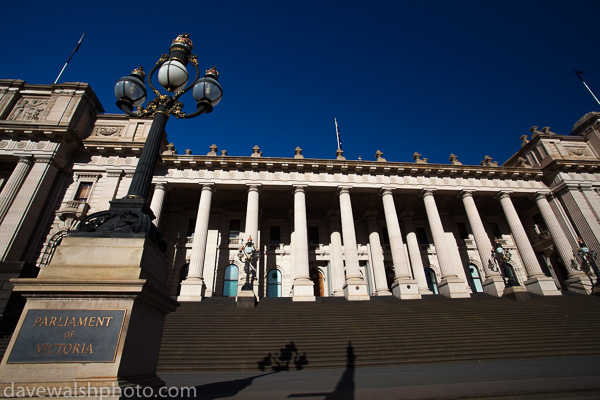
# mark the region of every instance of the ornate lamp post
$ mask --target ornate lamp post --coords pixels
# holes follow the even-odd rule
[[[497,237],[494,242],[491,257],[496,260],[505,283],[506,287],[520,286],[511,268],[504,265],[509,262],[511,258],[511,253],[501,245]]]
[[[593,288],[592,293],[596,294],[600,294],[600,272],[596,264],[597,254],[595,251],[591,250],[586,246],[581,238],[578,238],[578,244],[579,248],[577,249],[577,253],[581,258],[584,263],[587,267],[592,269],[596,277],[596,282],[593,282],[593,280],[590,276],[590,280],[592,283]]]
[[[165,127],[170,115],[180,118],[192,118],[204,113],[210,113],[221,100],[223,92],[218,80],[218,73],[213,65],[201,79],[196,56],[191,53],[193,46],[188,34],[183,34],[174,39],[170,47],[169,54],[163,54],[149,73],[148,84],[156,97],[147,104],[145,108],[141,106],[146,98],[146,89],[144,83],[145,74],[142,67],[133,70],[131,74],[118,80],[114,88],[118,107],[132,117],[153,117],[153,121],[127,194],[124,198],[111,201],[109,210],[90,215],[81,222],[74,236],[127,237],[149,236],[163,251],[167,250],[164,239],[152,222],[155,217],[150,209],[147,201],[154,170],[165,131]],[[183,105],[178,99],[191,89],[197,104],[197,110],[189,114],[183,113]],[[158,81],[167,94],[163,94],[153,85],[152,78],[158,70]],[[188,62],[192,65],[196,71],[194,79],[189,83]]]
[[[253,291],[252,285],[250,279],[252,263],[257,261],[258,257],[258,251],[255,246],[253,242],[251,237],[249,237],[245,245],[239,249],[238,256],[239,260],[244,263],[245,267],[244,268],[246,275],[246,280],[241,290],[244,291]]]

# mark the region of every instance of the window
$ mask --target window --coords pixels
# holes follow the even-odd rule
[[[387,227],[382,227],[382,240],[384,245],[390,245],[389,233],[388,232]]]
[[[428,267],[424,269],[427,283],[429,290],[435,294],[439,294],[438,289],[437,282],[437,278],[435,272],[430,268]]]
[[[240,236],[240,227],[241,223],[239,219],[232,219],[231,221],[230,219],[229,230],[229,243],[232,244],[238,244]]]
[[[186,237],[193,237],[194,235],[196,222],[196,218],[195,218],[188,220],[188,225]]]
[[[463,240],[465,240],[469,238],[469,235],[466,226],[463,222],[458,222],[457,225],[460,237]]]
[[[501,233],[497,223],[492,223],[494,222],[490,223],[490,227],[491,227],[494,238],[501,238]]]
[[[419,228],[416,228],[417,233],[418,241],[420,245],[429,245],[429,243],[425,229],[426,228],[421,227],[417,227]]]
[[[318,227],[313,226],[308,228],[308,241],[310,245],[317,245],[320,243],[319,238],[319,234]]]
[[[74,198],[75,201],[86,202],[88,202],[89,198],[90,198],[93,184],[92,182],[81,182],[79,185],[78,189]]]
[[[281,243],[281,231],[280,226],[270,226],[270,243],[277,244]]]

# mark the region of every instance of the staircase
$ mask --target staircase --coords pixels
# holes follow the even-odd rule
[[[533,297],[532,301],[521,302],[479,294],[470,299],[448,299],[441,296],[428,296],[421,300],[399,300],[393,297],[376,297],[364,302],[350,302],[342,298],[320,298],[310,303],[294,303],[288,298],[263,298],[255,309],[239,309],[232,298],[210,298],[198,303],[184,303],[166,319],[159,362],[159,372],[171,372],[255,370],[277,370],[357,366],[375,366],[542,357],[600,356],[597,339],[600,328],[600,298],[587,296]]]

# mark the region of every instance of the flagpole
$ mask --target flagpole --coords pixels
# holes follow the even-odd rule
[[[586,83],[583,78],[583,76],[585,73],[585,72],[574,70],[574,71],[577,76],[582,82],[587,89],[594,98],[599,105],[600,105],[600,102],[593,92]]]
[[[340,139],[340,134],[338,126],[336,117],[334,117],[334,119],[336,130],[337,148],[341,150],[342,149],[342,145]]]
[[[71,60],[73,56],[78,50],[80,46],[85,35],[84,33],[83,33],[80,39],[75,47],[72,52],[68,59],[62,68],[55,81],[54,82],[55,85],[57,83],[68,64]]]
[[[599,105],[600,105],[600,101],[598,99],[594,94],[592,91],[585,82],[586,81],[582,81],[582,82],[586,88],[587,88],[590,93],[594,98]]]

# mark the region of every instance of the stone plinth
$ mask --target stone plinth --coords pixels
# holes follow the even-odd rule
[[[350,301],[360,301],[371,300],[368,292],[367,284],[361,279],[348,279],[344,287],[344,294],[346,299]]]
[[[449,277],[442,280],[438,286],[438,290],[440,294],[450,298],[470,298],[470,294],[467,290],[465,283],[457,277]]]
[[[392,291],[393,295],[401,299],[421,299],[421,295],[416,281],[411,279],[406,278],[404,279],[397,279],[392,286]]]
[[[545,276],[537,276],[532,278],[531,278],[524,282],[524,285],[527,290],[528,291],[534,294],[546,296],[558,296],[562,294],[557,288],[555,283],[553,279],[549,277]]]
[[[256,305],[256,298],[253,290],[240,290],[236,300],[237,306],[239,308],[254,308]]]
[[[155,387],[165,384],[156,374],[156,370],[165,315],[175,309],[177,303],[168,295],[165,286],[168,264],[164,255],[149,239],[66,237],[57,249],[51,264],[41,270],[37,279],[12,279],[16,290],[28,298],[25,308],[0,366],[0,392],[10,385],[34,389],[43,387],[89,389],[91,396],[101,389],[138,385]]]
[[[527,301],[531,300],[531,297],[529,292],[521,286],[508,286],[510,287],[506,287],[503,293],[503,297],[509,298],[518,301]]]
[[[498,275],[492,275],[485,280],[482,285],[484,293],[492,295],[496,297],[501,297],[504,293],[505,285],[504,281],[502,277]]]

